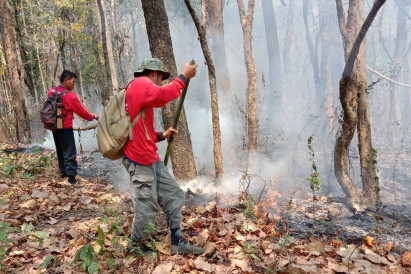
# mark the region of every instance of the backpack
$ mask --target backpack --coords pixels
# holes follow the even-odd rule
[[[64,117],[62,114],[63,105],[62,102],[62,96],[70,90],[66,90],[58,92],[56,88],[52,87],[54,93],[46,99],[40,112],[40,117],[41,121],[44,125],[44,128],[53,131],[63,128],[63,123]]]
[[[125,97],[127,87],[111,97],[106,105],[103,109],[102,113],[98,121],[97,130],[97,139],[99,148],[102,154],[107,158],[113,160],[120,159],[123,155],[123,151],[122,149],[128,139],[132,140],[133,138],[132,129],[140,117],[142,117],[147,139],[150,140],[144,123],[145,115],[145,107],[141,109],[132,122],[131,123],[129,114],[126,110]]]

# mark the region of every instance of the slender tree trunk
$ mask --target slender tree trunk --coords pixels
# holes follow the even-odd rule
[[[82,100],[81,100],[83,104],[87,104],[87,101],[83,86],[83,80],[82,71],[81,67],[82,67],[81,57],[78,53],[77,55],[76,49],[74,52],[75,54],[76,66],[78,70],[78,79],[80,91],[81,96]]]
[[[210,43],[211,53],[215,61],[216,73],[218,74],[217,81],[218,86],[225,92],[229,91],[230,87],[230,82],[227,65],[227,60],[226,56],[224,35],[223,12],[223,0],[206,0],[208,1],[201,1],[204,2],[203,7],[205,8],[205,12],[202,12],[202,15],[205,16],[206,28],[208,30],[207,35],[209,39]]]
[[[215,172],[216,177],[219,182],[223,179],[224,175],[222,154],[221,149],[221,137],[219,117],[218,102],[218,98],[216,82],[215,68],[214,63],[209,50],[206,37],[206,27],[204,24],[200,24],[198,17],[196,15],[194,10],[191,5],[190,0],[185,0],[186,5],[195,24],[198,33],[200,38],[200,41],[204,56],[208,67],[209,77],[209,82],[211,97],[212,122],[214,146],[213,147],[214,156]]]
[[[6,72],[1,75],[0,76],[0,83],[1,95],[2,97],[0,101],[1,105],[0,112],[0,116],[7,117],[11,117],[12,115],[12,108],[9,87],[9,83],[7,75],[7,71],[4,71]],[[6,54],[3,47],[4,43],[4,38],[3,40],[4,35],[3,18],[3,16],[0,16],[0,55],[1,61],[0,66],[7,66],[6,55]]]
[[[403,98],[404,116],[403,114],[404,119],[404,123],[406,126],[405,130],[406,134],[409,130],[411,126],[411,88],[409,87],[404,87],[403,94]],[[408,55],[406,57],[408,61],[404,63],[406,64],[405,71],[411,71],[411,59]],[[406,83],[411,83],[411,73],[409,73],[404,77]]]
[[[136,70],[139,66],[139,62],[140,58],[139,59],[138,45],[137,40],[138,42],[137,33],[138,23],[137,16],[134,14],[138,12],[136,11],[134,11],[130,13],[132,22],[132,30],[133,48],[134,57],[133,61],[134,67]]]
[[[327,111],[329,123],[329,133],[332,129],[332,126],[334,119],[335,112],[333,98],[333,93],[334,95],[332,81],[330,55],[329,57],[328,55],[326,64],[327,86]]]
[[[64,38],[59,40],[59,56],[61,56],[60,61],[61,59],[61,65],[62,69],[65,69],[67,66],[66,61],[65,50],[64,50],[66,43],[66,39]],[[65,37],[65,33],[60,28],[58,31],[60,37]]]
[[[295,11],[294,0],[290,0],[288,5],[289,5],[288,9],[287,18],[287,27],[285,33],[283,52],[283,59],[284,73],[286,74],[290,71],[291,63],[290,52],[293,42],[294,35],[293,31],[294,23],[294,17]]]
[[[257,90],[256,89],[256,71],[252,54],[252,28],[254,8],[255,4],[255,0],[249,0],[248,3],[247,15],[246,15],[243,0],[237,0],[239,9],[240,19],[241,24],[243,32],[244,50],[244,54],[248,80],[248,148],[251,153],[257,151],[258,141],[258,125],[256,111]]]
[[[320,73],[319,61],[318,52],[318,48],[319,42],[317,38],[314,42],[311,35],[314,31],[309,28],[308,15],[308,8],[309,10],[308,4],[309,0],[303,0],[303,18],[305,29],[305,35],[308,48],[309,52],[309,55],[313,71],[314,80],[315,86],[315,106],[316,104],[318,109],[324,99],[323,92],[324,88],[322,84]]]
[[[118,89],[118,82],[113,53],[109,27],[108,28],[103,1],[104,0],[96,0],[101,22],[101,32],[103,49],[105,64],[106,72],[106,76],[110,84],[109,97],[117,93]]]
[[[375,158],[375,153],[372,147],[371,136],[371,132],[368,103],[367,81],[365,67],[365,44],[364,39],[369,27],[377,14],[379,9],[385,2],[385,0],[377,0],[374,4],[366,20],[364,22],[364,4],[363,0],[354,0],[350,2],[347,21],[346,25],[345,18],[341,0],[336,0],[337,11],[341,33],[343,37],[346,63],[340,83],[340,101],[342,105],[344,113],[343,123],[341,135],[336,141],[334,159],[335,174],[341,186],[348,197],[354,202],[361,200],[366,205],[376,206],[380,203],[378,179],[376,175]],[[356,127],[357,127],[359,146],[361,173],[363,188],[362,198],[360,192],[355,186],[348,173],[347,166],[348,147],[353,137]]]
[[[404,70],[403,65],[406,58],[406,53],[407,53],[409,44],[408,41],[407,23],[406,16],[406,8],[403,2],[399,1],[396,1],[397,7],[397,25],[396,34],[394,55],[392,65],[391,64],[392,69],[391,78],[395,80],[398,80]],[[400,89],[398,85],[391,83],[390,86],[391,91],[390,94],[390,105],[389,124],[392,142],[395,149],[397,141],[401,140],[403,132],[401,130],[402,123],[400,106],[401,108],[400,97]]]
[[[166,70],[170,71],[172,77],[176,77],[177,73],[171,37],[169,28],[168,19],[163,0],[141,0],[144,14],[150,48],[153,57],[158,58],[163,61]],[[189,180],[194,179],[197,175],[191,141],[184,109],[183,107],[180,117],[178,128],[179,133],[173,142],[173,146],[171,152],[171,159],[173,167],[174,176],[179,180]],[[177,107],[178,98],[162,108],[163,121],[165,128],[171,127],[173,123],[174,114]]]
[[[70,38],[69,42],[70,46],[70,58],[72,70],[77,74],[77,78],[75,84],[76,88],[76,92],[79,96],[80,100],[84,105],[85,101],[85,98],[82,81],[81,66],[76,49],[76,43],[73,38],[73,34],[71,32],[69,36]]]
[[[1,75],[0,76],[0,88],[1,92],[0,103],[1,108],[0,109],[0,116],[3,117],[11,117],[12,115],[12,109],[9,86],[9,82],[7,78],[7,71]],[[7,66],[7,63],[5,57],[5,51],[3,50],[4,38],[3,40],[4,35],[3,20],[3,16],[0,16],[0,55],[1,61],[0,66]],[[11,134],[7,134],[7,136],[11,137]],[[4,124],[3,122],[3,126],[7,126]]]
[[[107,103],[109,99],[109,86],[104,76],[104,72],[101,60],[99,48],[99,41],[101,41],[100,36],[98,33],[98,29],[95,22],[96,22],[94,13],[95,11],[93,8],[92,1],[94,0],[90,0],[88,3],[89,8],[88,23],[90,30],[90,34],[92,38],[92,47],[96,62],[96,74],[98,83],[100,90],[103,106]]]
[[[37,60],[38,66],[39,71],[42,84],[43,94],[44,98],[47,98],[47,92],[42,69],[41,64],[40,55],[38,46],[37,41],[37,35],[35,30],[33,27],[33,31],[34,45],[35,47]],[[33,18],[32,5],[31,0],[29,5],[30,9],[30,14],[31,18]]]
[[[30,123],[26,103],[22,94],[23,92],[23,88],[20,77],[19,78],[16,50],[14,47],[16,43],[14,35],[12,15],[9,4],[7,0],[0,0],[0,6],[3,19],[4,29],[4,41],[7,58],[7,67],[12,92],[13,104],[13,108],[16,124],[16,135],[18,143],[29,143],[31,133],[30,130]]]
[[[29,89],[32,96],[34,100],[35,106],[37,108],[39,108],[39,101],[36,82],[34,79],[34,73],[33,66],[31,50],[28,50],[29,54],[25,56],[24,60],[28,61],[28,69],[26,72],[26,76],[27,76],[25,80],[26,84]],[[20,10],[22,19],[23,27],[23,32],[25,37],[29,37],[28,36],[26,21],[24,9],[23,0],[20,0]],[[25,50],[23,48],[22,54],[24,54]]]
[[[270,90],[269,95],[269,102],[270,106],[273,106],[272,111],[277,112],[281,111],[281,98],[283,75],[282,77],[281,62],[280,53],[277,30],[277,26],[273,4],[272,0],[262,0],[263,15],[264,21],[265,31],[268,53],[269,75]]]

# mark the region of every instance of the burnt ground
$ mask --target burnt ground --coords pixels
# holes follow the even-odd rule
[[[407,188],[399,181],[382,185],[383,209],[376,213],[359,208],[356,213],[348,210],[342,197],[321,192],[315,194],[318,198],[313,203],[307,182],[302,181],[293,185],[292,191],[286,191],[279,181],[275,183],[264,182],[264,189],[260,176],[244,174],[230,183],[238,185],[237,192],[221,193],[216,189],[205,187],[198,193],[187,191],[182,230],[187,238],[206,248],[206,253],[200,257],[169,255],[168,231],[164,214],[158,214],[156,230],[153,235],[158,242],[157,247],[159,251],[155,257],[145,258],[132,258],[124,250],[133,214],[131,198],[127,190],[128,179],[119,161],[112,162],[102,158],[100,153],[79,155],[79,173],[87,179],[75,188],[55,177],[55,163],[37,172],[34,179],[20,177],[27,170],[26,159],[30,162],[30,169],[43,155],[50,155],[50,151],[43,150],[33,153],[32,148],[26,149],[13,147],[2,150],[2,163],[12,163],[18,167],[14,175],[0,178],[0,190],[2,195],[10,191],[14,192],[0,208],[0,220],[13,227],[8,236],[14,242],[8,245],[6,257],[0,263],[6,266],[6,273],[78,273],[84,271],[81,262],[76,263],[74,259],[84,246],[91,245],[97,253],[96,262],[103,273],[213,273],[336,273],[408,273],[410,269],[410,215]],[[104,238],[104,252],[98,252],[100,234],[96,229],[100,227]],[[47,258],[51,259],[45,269],[40,268]],[[32,232],[22,226],[33,224]],[[117,243],[113,242],[116,236],[121,238]],[[114,232],[110,232],[113,225],[117,228]],[[39,241],[39,236],[44,237],[43,242]]]
[[[338,240],[345,244],[362,244],[367,236],[372,237],[376,243],[380,243],[385,246],[388,242],[392,244],[391,252],[401,255],[411,250],[411,192],[409,186],[411,182],[411,171],[401,172],[397,170],[394,177],[392,176],[382,184],[380,193],[383,203],[382,208],[375,212],[362,208],[353,211],[349,209],[346,198],[342,196],[341,190],[336,190],[337,194],[322,192],[316,194],[316,199],[313,204],[312,195],[306,182],[297,183],[293,191],[286,191],[280,186],[281,193],[269,189],[276,189],[278,182],[271,186],[265,186],[264,190],[257,187],[247,190],[260,200],[260,207],[265,209],[269,214],[269,218],[278,220],[277,226],[287,227],[291,236],[298,238],[308,238],[313,235],[327,241]],[[103,177],[115,184],[117,189],[121,191],[127,190],[127,177],[120,161],[110,161],[108,166],[107,159],[102,158],[101,153],[97,152],[92,155],[92,159],[80,164],[80,173],[86,176],[94,174],[98,177]],[[186,206],[193,208],[198,205],[204,205],[218,197],[220,207],[228,207],[239,204],[238,193],[234,199],[232,194],[218,193],[205,189],[201,192],[210,194],[192,195],[186,195]],[[380,174],[392,173],[391,165],[396,163],[397,169],[407,170],[407,162],[411,163],[407,153],[393,158],[384,166],[380,167]],[[254,183],[258,184],[259,178],[254,178]],[[237,182],[241,186],[241,177]],[[242,207],[247,202],[242,201]],[[88,153],[84,153],[84,159]]]

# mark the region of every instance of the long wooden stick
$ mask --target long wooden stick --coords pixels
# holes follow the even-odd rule
[[[174,119],[173,124],[173,129],[177,129],[177,127],[179,119],[183,105],[187,91],[189,85],[190,79],[187,79],[187,81],[180,97],[178,105]],[[170,153],[173,140],[174,139],[173,136],[170,136],[168,140],[168,144],[165,156],[164,161],[165,166],[167,166]],[[196,61],[192,60],[190,62],[191,65],[194,65]]]
[[[73,130],[80,131],[93,129],[97,127],[97,124],[92,125],[83,127],[73,127]]]

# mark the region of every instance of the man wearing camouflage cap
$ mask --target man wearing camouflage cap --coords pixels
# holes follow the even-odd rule
[[[178,133],[176,129],[170,128],[163,132],[155,132],[154,127],[154,119],[153,108],[161,107],[179,96],[187,81],[196,75],[197,65],[185,64],[183,72],[166,86],[161,86],[161,82],[169,78],[170,73],[165,70],[161,61],[156,58],[147,58],[142,61],[138,69],[134,74],[135,79],[130,83],[126,91],[126,109],[130,115],[130,122],[140,113],[142,114],[133,129],[133,140],[128,140],[123,149],[124,153],[123,164],[129,173],[131,179],[134,210],[134,215],[130,242],[127,249],[131,253],[137,253],[150,251],[145,242],[148,236],[146,232],[149,224],[154,224],[156,215],[161,207],[165,213],[171,232],[171,254],[201,254],[205,250],[185,241],[180,230],[180,225],[182,218],[181,209],[184,203],[184,193],[157,154],[157,147],[155,143],[176,135]]]

